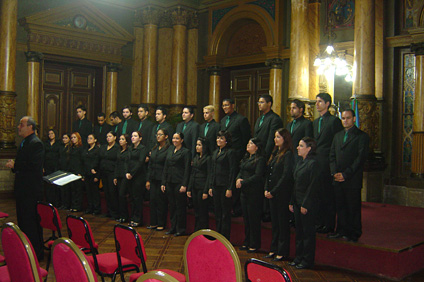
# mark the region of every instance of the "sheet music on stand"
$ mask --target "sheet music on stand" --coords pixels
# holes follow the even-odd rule
[[[74,181],[83,178],[80,176],[76,175],[72,173],[59,170],[53,173],[43,177],[44,180],[52,184],[58,185],[59,186],[63,186]]]

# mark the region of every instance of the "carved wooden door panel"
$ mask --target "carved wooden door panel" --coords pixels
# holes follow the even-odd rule
[[[256,120],[260,115],[257,104],[258,99],[261,94],[267,94],[269,91],[269,68],[258,68],[260,69],[239,70],[231,72],[231,97],[235,100],[237,112],[247,117],[251,125],[252,131]]]
[[[72,129],[72,122],[77,119],[75,108],[79,105],[84,105],[87,109],[87,118],[93,122],[97,112],[101,110],[102,101],[100,96],[96,95],[95,82],[97,68],[76,66],[63,64],[51,63],[46,62],[44,65],[42,79],[43,94],[42,101],[42,125],[41,136],[45,136],[48,129],[54,129],[58,132],[59,136],[66,132],[70,133]]]

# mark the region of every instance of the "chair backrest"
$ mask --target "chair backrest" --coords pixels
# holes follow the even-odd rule
[[[68,231],[68,235],[71,240],[76,244],[80,246],[85,253],[96,253],[97,251],[95,247],[94,237],[89,224],[84,218],[71,215],[67,215],[66,222]]]
[[[251,258],[246,261],[245,266],[245,274],[248,282],[263,282],[267,281],[280,282],[291,282],[292,280],[290,274],[285,270],[279,266],[267,262],[252,258]]]
[[[135,281],[138,282],[178,282],[178,280],[170,275],[162,271],[149,271],[141,276]]]
[[[125,257],[125,258],[130,260],[139,267],[141,265],[145,274],[147,272],[146,261],[146,255],[144,245],[140,235],[133,227],[125,226],[120,224],[116,224],[114,228],[114,232],[116,249],[118,257],[118,262],[120,267],[122,267],[121,262],[121,257]]]
[[[201,282],[205,281],[212,282],[218,281],[237,282],[242,281],[242,270],[240,260],[233,246],[225,237],[218,233],[209,229],[204,229],[193,233],[186,241],[184,249],[184,254],[185,274],[187,281],[194,282]]]
[[[49,229],[53,231],[54,232],[58,232],[58,236],[61,237],[61,232],[62,224],[57,210],[52,204],[44,202],[39,201],[37,204],[37,212],[39,216],[40,220],[40,224],[42,228]]]
[[[18,226],[11,222],[5,224],[1,233],[1,240],[4,253],[7,263],[7,265],[11,281],[41,282],[42,278],[39,269],[39,263],[32,246],[26,235],[22,232]]]
[[[94,270],[82,251],[77,247],[73,241],[67,238],[63,238],[56,239],[53,245],[52,256],[53,266],[55,274],[56,280],[58,282],[78,281],[79,282],[98,282],[97,277]]]

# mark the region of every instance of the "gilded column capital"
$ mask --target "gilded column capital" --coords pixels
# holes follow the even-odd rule
[[[121,64],[113,63],[109,63],[105,66],[107,67],[107,72],[117,72],[122,69],[122,65]]]
[[[167,11],[165,11],[162,15],[161,19],[159,23],[159,28],[172,28],[173,25],[171,12]]]
[[[136,21],[142,24],[143,25],[149,25],[147,24],[157,25],[160,23],[162,16],[164,12],[163,9],[157,7],[151,6],[146,6],[137,11],[136,16]]]
[[[283,65],[283,60],[279,58],[272,58],[274,59],[269,59],[265,61],[265,65],[271,68],[272,69],[282,69]]]
[[[412,43],[410,49],[411,47],[411,51],[415,53],[416,56],[420,56],[424,55],[424,42],[419,42],[421,43]]]
[[[188,29],[198,29],[199,27],[199,22],[197,12],[193,11],[190,16],[188,23]]]
[[[221,74],[222,68],[219,66],[211,66],[207,68],[207,73],[208,71],[209,76],[216,75],[220,76]]]
[[[190,14],[191,14],[189,11],[183,8],[179,7],[177,7],[177,8],[171,11],[171,16],[173,25],[182,25],[187,26],[190,18]]]
[[[29,52],[25,52],[25,55],[27,59],[27,62],[39,62],[44,58],[43,53],[39,52],[27,51]]]

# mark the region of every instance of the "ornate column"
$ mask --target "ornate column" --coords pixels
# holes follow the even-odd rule
[[[16,111],[16,90],[15,86],[16,54],[16,38],[17,16],[17,0],[9,0],[5,1],[1,1],[0,12],[1,23],[0,24],[0,149],[11,148],[15,147],[15,137],[16,129],[15,125]]]
[[[39,52],[34,52],[30,51],[25,53],[27,59],[28,73],[28,86],[27,109],[27,115],[31,116],[36,119],[39,123],[41,119],[40,114],[40,62],[43,58],[43,54]]]
[[[358,106],[361,129],[368,133],[370,137],[370,146],[371,150],[377,150],[379,142],[378,138],[379,128],[379,120],[378,113],[376,109],[375,84],[375,0],[357,0],[355,3],[355,17],[354,40],[354,69],[353,98],[358,98]]]
[[[309,99],[314,100],[316,96],[319,92],[319,76],[317,73],[317,69],[314,65],[314,58],[319,54],[320,50],[319,43],[320,45],[320,12],[321,0],[309,0],[308,9],[308,24],[309,30],[308,34],[309,38]]]
[[[186,103],[193,106],[197,105],[197,64],[196,66],[198,55],[198,19],[197,14],[193,13],[190,19],[188,26],[188,36],[187,40],[188,44],[187,49],[187,96]]]
[[[413,132],[412,151],[411,170],[412,176],[417,177],[424,178],[424,42],[417,44],[411,44],[411,51],[415,52],[416,60],[416,74],[414,107],[413,122]]]
[[[132,79],[131,100],[131,104],[138,104],[141,102],[142,92],[142,87],[143,53],[143,48],[144,30],[141,23],[137,22],[134,27],[134,38],[135,38],[133,46],[133,56]]]
[[[161,46],[158,50],[158,69],[157,92],[161,94],[157,96],[157,104],[165,105],[169,105],[171,101],[171,67],[173,46],[173,33],[172,22],[170,13],[165,13],[161,19],[159,25],[159,31],[158,46]]]
[[[215,106],[214,117],[217,122],[219,118],[220,96],[221,73],[221,68],[218,66],[213,66],[208,68],[209,78],[210,76],[209,93],[209,104]]]
[[[189,12],[179,7],[171,13],[173,25],[173,46],[171,70],[171,113],[179,112],[182,107],[186,102],[186,83],[187,79],[186,75],[187,59],[187,26],[189,18]]]
[[[109,63],[107,65],[107,71],[106,92],[106,102],[105,100],[106,116],[108,117],[110,113],[116,110],[117,110],[117,96],[118,76],[118,72],[121,68],[121,64]]]
[[[289,99],[309,99],[309,45],[308,30],[309,32],[308,23],[308,6],[309,0],[291,0],[291,15],[290,62],[289,85]]]
[[[265,62],[265,65],[270,67],[270,84],[269,88],[270,90],[270,94],[273,98],[274,102],[273,105],[273,109],[277,114],[281,115],[282,87],[282,70],[283,62],[280,58],[276,58],[274,59],[270,59]]]

